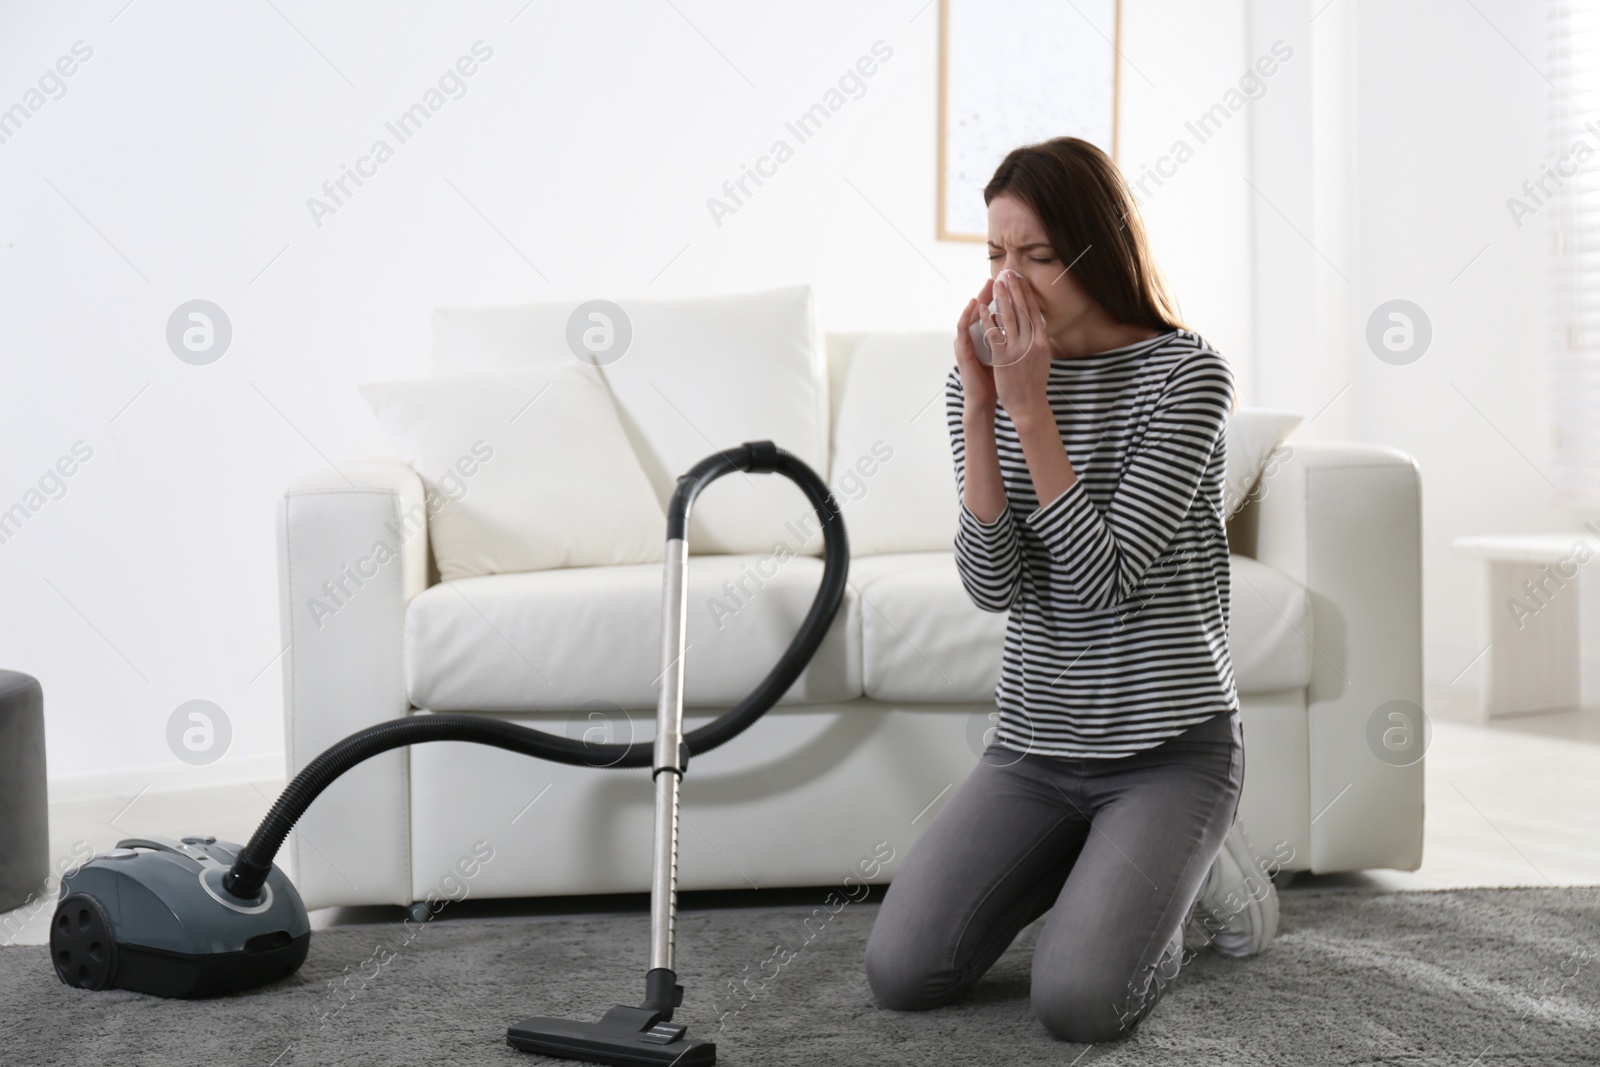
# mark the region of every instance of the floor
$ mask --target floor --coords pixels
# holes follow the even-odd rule
[[[1295,885],[1364,886],[1387,890],[1434,889],[1480,886],[1560,886],[1600,884],[1600,708],[1480,722],[1473,694],[1435,685],[1424,699],[1434,735],[1426,758],[1424,862],[1414,873],[1382,870],[1300,878]],[[122,838],[141,834],[176,837],[199,832],[246,841],[284,783],[267,781],[204,790],[52,805],[52,855],[64,865],[88,849],[104,850]],[[556,917],[646,911],[646,898],[642,894],[507,902],[465,902],[453,912],[460,917],[511,914]],[[0,945],[45,943],[53,902],[46,900],[0,916]],[[688,892],[680,902],[681,909],[783,907],[792,904],[788,891]],[[393,920],[394,908],[343,908],[313,912],[314,928]]]

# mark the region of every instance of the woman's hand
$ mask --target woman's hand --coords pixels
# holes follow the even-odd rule
[[[998,402],[994,370],[979,359],[970,336],[970,327],[979,320],[980,309],[985,309],[992,296],[993,279],[986,281],[978,297],[969,302],[959,319],[954,346],[957,364],[962,381],[965,408],[969,412],[992,412]]]
[[[1050,346],[1036,298],[1027,279],[1013,270],[1001,271],[993,286],[999,317],[990,316],[985,306],[980,313],[993,354],[993,382],[998,403],[1016,420],[1032,413],[1049,413],[1047,390],[1051,363]]]

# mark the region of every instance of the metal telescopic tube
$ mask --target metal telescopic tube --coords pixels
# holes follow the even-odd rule
[[[652,940],[650,969],[673,969],[679,804],[682,764],[684,659],[686,647],[686,589],[688,554],[684,538],[668,539],[665,554],[661,658],[662,672],[653,763],[656,818],[651,898]]]

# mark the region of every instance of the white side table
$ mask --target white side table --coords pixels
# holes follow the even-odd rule
[[[1582,565],[1573,550],[1581,542],[1588,542],[1591,551],[1600,551],[1594,539],[1581,535],[1505,535],[1455,538],[1452,547],[1488,561],[1488,639],[1486,680],[1482,696],[1482,710],[1486,717],[1575,708],[1580,704],[1579,604]]]

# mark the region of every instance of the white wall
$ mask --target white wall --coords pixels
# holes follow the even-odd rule
[[[1353,407],[1349,341],[1351,280],[1360,268],[1351,234],[1353,171],[1350,146],[1354,88],[1349,75],[1352,46],[1347,5],[1257,0],[1249,5],[1247,36],[1252,56],[1291,55],[1275,76],[1272,91],[1253,106],[1248,191],[1252,230],[1257,404],[1304,413],[1305,420],[1296,432],[1303,436],[1339,439],[1350,437]]]
[[[1547,143],[1546,5],[1508,0],[1463,5],[1450,0],[1387,4],[1332,0],[1251,0],[1248,21],[1252,49],[1276,35],[1309,40],[1308,59],[1254,108],[1252,179],[1262,192],[1254,205],[1257,403],[1314,415],[1299,434],[1393,444],[1418,458],[1423,483],[1425,672],[1428,680],[1469,692],[1482,686],[1489,610],[1483,563],[1450,547],[1457,536],[1533,532],[1579,536],[1581,516],[1557,500],[1548,478],[1553,453],[1546,289],[1550,215],[1541,212],[1518,227],[1505,202],[1555,158]],[[1380,305],[1397,298],[1420,305],[1432,326],[1431,346],[1412,364],[1394,365],[1377,358],[1366,339],[1367,319]],[[1584,602],[1585,702],[1600,701],[1600,594]]]
[[[1360,103],[1355,158],[1359,261],[1353,284],[1357,314],[1350,337],[1355,377],[1352,436],[1394,444],[1416,455],[1423,473],[1426,667],[1429,680],[1476,689],[1488,657],[1475,660],[1488,641],[1484,563],[1453,550],[1451,540],[1464,535],[1541,532],[1578,536],[1580,516],[1559,504],[1547,477],[1553,455],[1546,290],[1550,215],[1542,212],[1518,228],[1505,203],[1553,157],[1544,126],[1551,88],[1546,76],[1547,4],[1508,0],[1462,5],[1450,0],[1420,0],[1414,3],[1353,5],[1360,45],[1355,67]],[[1359,334],[1371,309],[1397,296],[1419,303],[1433,323],[1433,344],[1420,361],[1392,367],[1372,357]],[[1600,700],[1600,597],[1588,597],[1586,701]]]
[[[0,202],[6,203],[0,273],[5,415],[0,424],[0,509],[17,501],[80,439],[94,454],[0,551],[0,665],[38,675],[46,691],[51,769],[57,793],[122,792],[281,772],[280,674],[272,515],[282,486],[326,461],[389,450],[353,387],[363,381],[425,373],[430,309],[436,305],[726,292],[804,281],[815,285],[825,329],[944,328],[986,274],[981,246],[933,240],[937,7],[922,2],[755,5],[689,0],[603,5],[484,3],[465,11],[419,3],[228,5],[111,0],[87,5],[0,5],[0,109],[11,105],[81,39],[94,53],[0,150]],[[1148,204],[1152,235],[1191,323],[1234,360],[1248,400],[1254,370],[1248,127],[1241,111]],[[1191,118],[1220,99],[1247,66],[1244,0],[1194,4],[1125,0],[1122,129],[1125,170],[1158,158]],[[715,225],[705,204],[881,38],[894,52],[854,99],[736,214]],[[480,39],[494,53],[438,113],[319,227],[305,204]],[[183,765],[167,749],[166,724],[175,707],[194,698],[216,702],[234,727],[228,754],[206,769]],[[180,363],[164,342],[169,314],[196,297],[221,305],[235,331],[229,352],[208,367]]]

